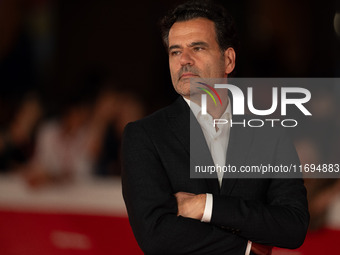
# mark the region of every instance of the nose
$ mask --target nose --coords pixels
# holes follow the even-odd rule
[[[184,50],[181,55],[180,58],[180,63],[182,66],[189,65],[191,66],[194,65],[194,60],[191,55],[187,50]]]

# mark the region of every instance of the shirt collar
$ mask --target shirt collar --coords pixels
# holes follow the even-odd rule
[[[188,105],[192,111],[196,119],[201,115],[201,107],[197,104],[184,97],[183,98]],[[224,113],[222,114],[220,118],[229,119],[231,119],[232,114],[231,113],[230,99],[228,96],[228,105]],[[208,112],[207,114],[212,118],[210,114]]]

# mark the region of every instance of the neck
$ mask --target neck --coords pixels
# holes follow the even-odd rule
[[[229,102],[228,97],[225,97],[225,100],[223,100],[222,105],[221,107],[219,104],[216,106],[215,105],[212,101],[208,101],[207,104],[207,111],[213,118],[214,119],[219,119],[226,110],[228,106]]]
[[[222,106],[218,100],[216,106],[214,102],[210,97],[207,97],[207,112],[215,119],[216,119],[220,118],[227,108],[229,103],[228,92],[227,90],[223,90],[223,91],[219,93],[221,97],[222,101]],[[197,95],[189,96],[183,96],[187,99],[190,100],[200,106],[201,106],[201,94],[195,94]]]

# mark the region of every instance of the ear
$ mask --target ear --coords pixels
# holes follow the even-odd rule
[[[236,55],[235,50],[231,47],[230,47],[224,52],[225,64],[225,74],[227,75],[231,73],[234,69],[235,67]]]

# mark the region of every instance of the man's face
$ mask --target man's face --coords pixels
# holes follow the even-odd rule
[[[230,63],[227,51],[231,49],[234,54],[232,47],[226,50],[227,55],[222,53],[216,40],[216,34],[214,22],[204,18],[197,18],[192,20],[174,23],[169,32],[168,41],[169,39],[169,63],[172,81],[175,90],[181,95],[187,98],[190,98],[190,78],[200,77],[203,78],[222,78],[227,76],[227,73],[230,73],[234,67],[234,63],[230,72]]]

